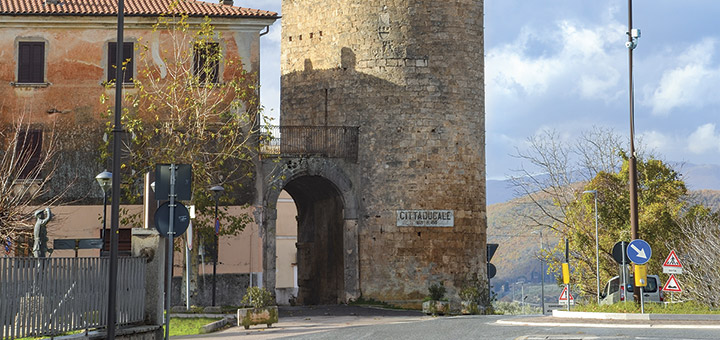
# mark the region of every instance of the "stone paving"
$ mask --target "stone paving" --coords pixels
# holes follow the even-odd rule
[[[269,328],[262,325],[253,326],[247,330],[242,327],[232,327],[215,333],[189,336],[177,336],[172,339],[234,339],[238,338],[247,339],[269,339],[310,334],[338,328],[371,325],[414,322],[433,319],[418,311],[397,310],[369,307],[338,305],[324,305],[320,306],[310,306],[294,307],[284,306],[280,307],[280,317],[278,323]]]

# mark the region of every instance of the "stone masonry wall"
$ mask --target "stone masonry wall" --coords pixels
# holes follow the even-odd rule
[[[360,127],[358,169],[354,182],[359,203],[360,288],[364,296],[400,304],[415,303],[427,294],[427,286],[443,279],[451,294],[455,294],[471,273],[486,274],[485,262],[486,222],[485,195],[483,17],[483,2],[479,0],[438,1],[430,0],[334,0],[283,0],[281,125],[340,125]],[[455,223],[453,228],[396,227],[396,211],[406,209],[454,210]]]

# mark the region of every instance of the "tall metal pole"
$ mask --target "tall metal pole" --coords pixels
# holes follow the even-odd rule
[[[103,218],[102,223],[103,225],[102,234],[101,236],[103,240],[103,249],[106,235],[106,228],[107,198],[107,193],[103,188]]]
[[[545,314],[544,301],[545,301],[544,282],[545,271],[544,270],[544,261],[542,257],[543,256],[542,254],[544,250],[544,247],[542,235],[542,230],[539,231],[540,237],[540,246],[541,252],[540,263],[541,273],[540,271],[541,277],[541,306],[542,314]]]
[[[212,294],[212,306],[215,306],[216,296],[216,271],[217,263],[219,252],[219,238],[217,230],[215,233],[215,251],[213,263],[213,271]],[[215,200],[215,223],[217,227],[218,221],[218,198],[216,195]]]
[[[600,303],[600,288],[599,265],[599,245],[598,222],[597,198],[597,190],[594,193],[594,199],[595,221],[595,230],[596,252],[596,284],[597,300],[598,306]]]
[[[638,214],[637,191],[637,183],[636,156],[634,142],[634,91],[633,68],[633,51],[635,47],[635,43],[632,36],[632,0],[628,0],[628,46],[629,68],[629,101],[630,123],[630,154],[629,175],[630,197],[631,236],[633,240],[638,238]]]
[[[165,339],[169,340],[170,324],[171,293],[172,285],[173,261],[174,231],[174,227],[176,199],[176,193],[175,189],[176,179],[176,166],[174,163],[170,165],[169,211],[169,216],[167,238],[167,249],[166,262],[167,266],[165,299],[166,297],[165,308]]]
[[[595,225],[595,230],[596,262],[596,280],[597,302],[599,305],[600,301],[600,295],[599,264],[599,245],[598,222],[597,199],[597,190],[586,190],[582,194],[591,193],[594,195],[594,203]]]
[[[113,162],[112,191],[111,214],[111,226],[110,257],[108,281],[107,330],[107,339],[114,340],[116,327],[116,312],[118,257],[118,240],[119,212],[121,174],[120,154],[121,150],[121,133],[123,132],[121,119],[122,109],[122,69],[119,65],[123,58],[123,54],[124,0],[118,0],[117,29],[116,67],[115,100],[114,125],[112,132],[113,136],[113,152],[112,156]]]
[[[632,9],[632,0],[628,0],[628,41],[627,45],[628,49],[629,71],[629,100],[630,122],[630,148],[629,171],[630,202],[631,236],[632,240],[638,239],[638,213],[637,190],[637,163],[634,144],[634,95],[633,72],[633,51],[636,46],[636,42],[633,36]],[[634,289],[634,295],[635,301],[639,301],[641,297],[638,289]]]
[[[216,296],[216,270],[219,253],[219,230],[218,207],[218,203],[220,196],[224,191],[224,187],[217,185],[208,189],[212,192],[215,200],[215,238],[214,236],[215,244],[215,251],[213,265],[213,271],[212,294],[212,306],[215,306]],[[252,279],[252,274],[250,278]]]

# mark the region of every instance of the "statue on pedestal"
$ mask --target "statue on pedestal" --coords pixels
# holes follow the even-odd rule
[[[44,208],[46,209],[41,209],[34,212],[35,219],[37,219],[34,228],[34,237],[33,256],[37,258],[42,257],[42,258],[46,257],[47,247],[47,243],[48,239],[46,226],[52,217],[52,214],[49,207]]]

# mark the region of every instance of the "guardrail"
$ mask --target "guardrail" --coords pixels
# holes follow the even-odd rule
[[[105,327],[107,320],[108,280],[109,258],[26,258],[8,257],[0,259],[0,333],[3,339],[34,336],[50,336],[76,330]],[[145,300],[145,258],[124,257],[118,259],[117,320],[118,324],[129,324],[143,321]]]
[[[264,126],[261,131],[261,153],[265,155],[307,155],[322,156],[332,158],[344,158],[351,161],[356,161],[358,153],[358,138],[359,128],[346,126]]]

